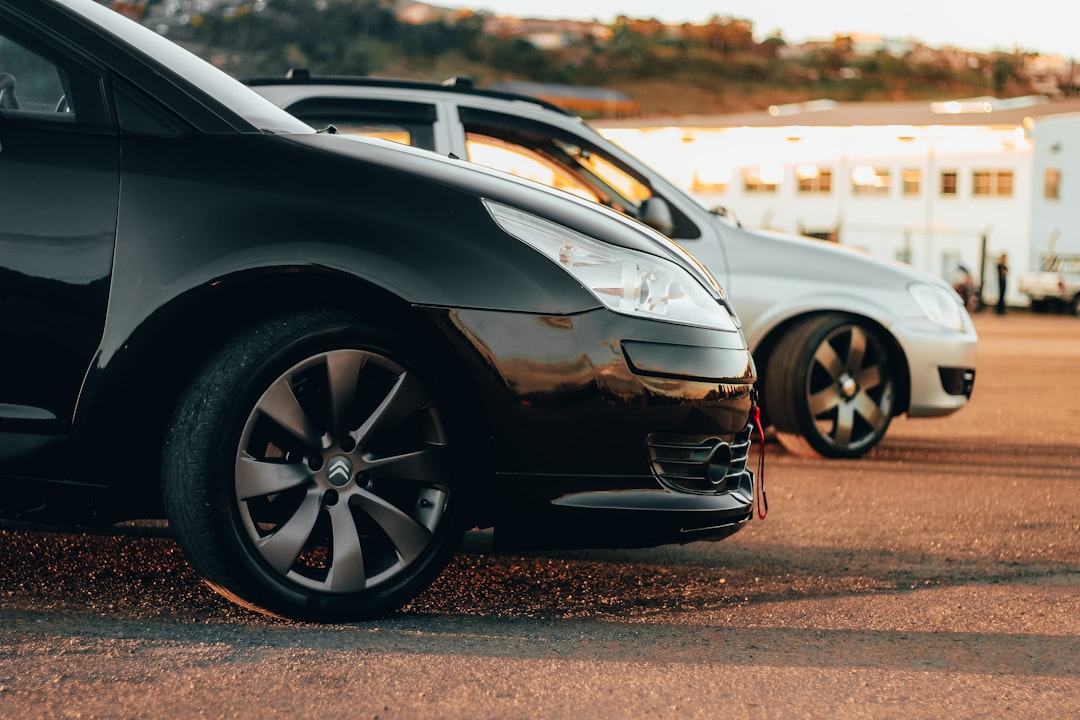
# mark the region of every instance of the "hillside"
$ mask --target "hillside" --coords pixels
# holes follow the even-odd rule
[[[827,97],[840,101],[933,99],[993,95],[1001,97],[1034,94],[1041,90],[1025,67],[1025,56],[1004,53],[978,54],[915,47],[902,56],[883,50],[869,52],[843,36],[830,43],[791,48],[780,37],[755,42],[749,22],[717,17],[709,25],[672,28],[648,21],[625,20],[613,26],[577,23],[560,26],[556,45],[542,49],[536,41],[539,32],[526,23],[508,26],[484,14],[460,13],[422,22],[400,20],[393,8],[377,0],[271,0],[254,11],[247,5],[184,17],[185,22],[153,16],[154,5],[144,20],[235,76],[278,75],[293,67],[306,67],[318,74],[368,74],[440,81],[455,75],[470,76],[481,86],[501,81],[520,80],[617,89],[637,102],[643,115],[708,114],[760,109],[775,104]],[[1077,88],[1070,77],[1065,94]]]

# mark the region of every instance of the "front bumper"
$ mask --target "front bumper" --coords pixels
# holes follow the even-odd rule
[[[947,415],[967,405],[975,380],[977,335],[973,330],[957,333],[917,324],[900,324],[891,328],[906,356],[910,374],[910,400],[908,410],[908,417],[931,417]]]
[[[736,532],[752,518],[755,477],[748,467],[749,439],[752,429],[749,425],[730,443],[713,436],[698,442],[688,436],[679,436],[678,447],[708,448],[704,454],[726,456],[717,464],[706,460],[697,464],[703,471],[688,473],[680,466],[677,473],[663,472],[685,461],[672,462],[672,435],[659,442],[651,437],[647,444],[659,482],[646,477],[502,476],[503,488],[512,494],[495,524],[495,541],[498,548],[522,548],[644,547],[704,540],[720,540]],[[710,470],[721,476],[709,490],[687,491],[685,487],[709,483]]]
[[[742,334],[630,318],[601,309],[569,316],[543,316],[475,310],[453,310],[444,315],[445,324],[476,360],[472,373],[490,425],[493,478],[490,495],[497,544],[519,547],[637,547],[727,537],[751,518],[754,477],[747,467],[750,436],[749,420],[756,369]]]

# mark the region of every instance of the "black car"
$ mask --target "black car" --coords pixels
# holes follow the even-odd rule
[[[497,541],[516,546],[640,546],[728,537],[751,518],[755,479],[748,467],[755,368],[734,312],[713,278],[675,244],[633,220],[549,189],[433,153],[313,130],[177,45],[91,0],[0,1],[0,506],[7,521],[102,524],[163,516],[195,569],[218,591],[243,605],[282,616],[321,620],[368,618],[399,607],[423,590],[445,565],[467,527],[494,527]]]

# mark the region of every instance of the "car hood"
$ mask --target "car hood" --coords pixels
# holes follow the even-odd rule
[[[875,255],[857,248],[770,230],[749,230],[724,224],[723,235],[738,241],[743,251],[732,259],[732,270],[756,274],[766,273],[782,277],[812,279],[825,283],[841,283],[848,286],[876,288],[904,288],[912,282],[921,282],[948,287],[943,280],[902,262]]]
[[[387,171],[395,171],[449,186],[477,197],[496,201],[548,219],[604,242],[665,258],[678,264],[696,277],[719,298],[725,297],[717,280],[678,244],[647,226],[612,210],[577,198],[570,194],[505,173],[461,160],[383,140],[325,133],[280,135],[290,141],[323,151],[351,157],[363,163],[377,165]]]
[[[854,248],[778,232],[744,229],[717,218],[725,250],[725,275],[722,279],[739,314],[748,341],[753,348],[774,328],[792,318],[825,310],[849,313],[871,318],[887,328],[906,321],[925,325],[929,320],[909,290],[916,283],[931,285],[954,293],[945,281],[903,263],[876,256]],[[970,327],[969,318],[964,325]]]

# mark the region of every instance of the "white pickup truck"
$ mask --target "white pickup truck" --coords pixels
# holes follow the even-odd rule
[[[1058,310],[1066,310],[1075,315],[1080,314],[1080,255],[1057,255],[1050,258],[1045,264],[1042,270],[1023,273],[1018,278],[1019,291],[1030,298],[1032,310],[1037,313]]]

